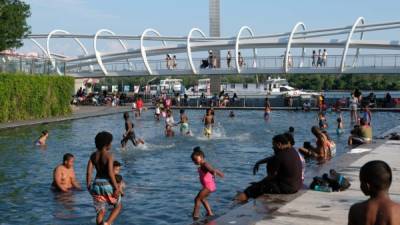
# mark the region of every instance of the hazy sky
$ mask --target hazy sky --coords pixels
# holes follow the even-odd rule
[[[26,0],[31,6],[32,15],[28,22],[32,27],[32,33],[47,33],[54,29],[64,29],[72,33],[94,34],[98,29],[105,28],[110,29],[118,34],[133,35],[140,35],[144,29],[151,27],[158,30],[164,35],[185,36],[192,27],[199,27],[208,35],[208,0],[122,0]],[[400,1],[392,0],[291,0],[282,1],[261,0],[221,0],[221,36],[235,36],[241,26],[246,25],[250,26],[257,35],[282,32],[291,30],[295,23],[299,21],[304,22],[309,29],[350,25],[360,16],[365,17],[367,23],[374,23],[400,20]],[[365,37],[395,40],[400,38],[400,30],[378,34],[369,34]],[[73,41],[59,50],[66,51],[66,47],[74,45]],[[26,48],[30,47],[28,43]],[[129,46],[133,48],[138,46]]]

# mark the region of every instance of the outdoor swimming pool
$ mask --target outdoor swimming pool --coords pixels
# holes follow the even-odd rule
[[[145,140],[146,144],[139,148],[134,148],[129,142],[129,149],[121,151],[119,144],[124,128],[124,122],[121,114],[42,125],[5,130],[0,131],[0,212],[3,224],[95,224],[95,213],[89,193],[85,191],[66,194],[56,194],[50,191],[53,170],[57,164],[61,163],[63,154],[69,152],[75,154],[75,172],[80,183],[85,187],[86,165],[90,154],[94,149],[94,137],[99,131],[106,130],[114,134],[113,149],[115,157],[123,164],[122,174],[127,185],[123,199],[123,209],[115,224],[190,224],[194,197],[200,189],[196,167],[189,158],[193,147],[199,145],[205,150],[206,157],[211,164],[225,172],[225,179],[217,179],[217,191],[209,199],[215,213],[220,215],[235,207],[232,200],[237,191],[243,190],[249,182],[259,180],[265,173],[265,169],[261,169],[257,177],[252,175],[252,167],[257,160],[271,154],[271,140],[273,135],[286,131],[290,125],[295,128],[296,145],[300,146],[305,141],[312,141],[313,137],[310,132],[310,126],[317,125],[316,112],[306,113],[302,112],[274,111],[269,122],[263,121],[263,111],[236,111],[236,119],[227,118],[229,111],[216,111],[216,127],[214,136],[210,141],[202,136],[202,122],[203,110],[187,110],[194,136],[190,137],[180,136],[177,128],[175,137],[167,139],[164,135],[164,121],[156,122],[153,118],[153,111],[146,112],[142,118],[134,121],[137,135]],[[399,114],[387,112],[373,113],[374,134],[378,134],[400,124]],[[346,128],[345,135],[337,136],[335,130],[337,114],[333,113],[327,115],[330,126],[329,133],[337,144],[338,155],[347,152],[346,143],[349,130],[349,112],[344,112]],[[48,129],[50,133],[47,149],[41,149],[32,144],[43,129]],[[178,111],[174,111],[175,120],[178,120]]]

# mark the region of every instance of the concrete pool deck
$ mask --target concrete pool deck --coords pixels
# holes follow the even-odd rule
[[[257,199],[251,201],[206,224],[214,225],[231,224],[245,225],[249,224],[264,225],[290,225],[294,224],[299,225],[342,225],[347,224],[348,212],[351,205],[367,199],[360,190],[359,171],[362,165],[371,160],[382,160],[386,162],[391,166],[393,173],[393,181],[390,190],[391,199],[400,203],[400,141],[388,140],[378,140],[376,143],[369,146],[359,146],[360,150],[368,149],[371,151],[360,154],[345,154],[343,161],[349,161],[347,166],[341,167],[337,170],[350,179],[351,187],[347,190],[343,192],[334,192],[330,193],[318,192],[310,190],[303,190],[294,195],[265,195]],[[330,168],[328,164],[319,173],[327,172]],[[400,126],[390,131],[391,132],[400,132]]]

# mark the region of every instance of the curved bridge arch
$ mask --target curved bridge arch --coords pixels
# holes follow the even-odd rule
[[[284,72],[286,73],[288,72],[288,68],[289,54],[293,40],[294,35],[297,30],[299,26],[301,26],[304,32],[306,29],[306,27],[304,23],[302,22],[298,22],[293,28],[289,36],[289,37],[285,53],[284,66]],[[304,46],[302,49],[302,55],[304,59],[305,51]],[[300,65],[301,68],[303,63],[303,62],[301,62]]]
[[[39,42],[32,38],[29,39],[37,46],[37,47],[41,49],[41,51],[45,54],[47,58],[49,58],[48,53],[46,50]]]
[[[69,32],[64,30],[56,29],[57,30],[53,30],[48,34],[46,43],[47,49],[47,55],[50,60],[51,64],[52,64],[53,68],[56,68],[58,74],[61,75],[63,75],[62,74],[59,69],[56,65],[54,59],[51,54],[50,49],[50,40],[52,35],[58,33],[70,34]],[[88,52],[87,50],[81,41],[77,38],[73,38],[78,45],[80,46],[83,51],[86,57],[87,54],[88,56]]]
[[[160,37],[161,35],[158,31],[152,28],[149,28],[144,30],[140,38],[140,46],[142,58],[145,66],[149,74],[149,75],[153,75],[152,71],[148,62],[146,51],[144,45],[144,38],[147,34],[149,32],[153,32],[151,33],[155,34]],[[164,47],[166,47],[166,42],[163,40],[162,42]]]
[[[98,50],[97,47],[97,40],[99,35],[103,33],[107,33],[114,36],[116,35],[113,31],[106,29],[101,29],[97,31],[94,37],[93,43],[94,45],[95,56],[98,63],[104,75],[107,75],[108,73],[102,61],[101,54]],[[121,39],[118,39],[118,42],[119,40],[121,46],[127,51],[128,49],[125,44]],[[128,60],[127,58],[128,63],[130,64]]]
[[[197,32],[201,34],[203,38],[206,38],[206,36],[203,31],[198,28],[192,28],[189,33],[187,37],[187,54],[188,56],[189,64],[193,73],[193,74],[197,74],[197,71],[193,63],[192,55],[191,51],[190,40],[193,33],[193,32]]]
[[[239,63],[239,48],[240,38],[243,31],[246,30],[250,33],[251,37],[254,37],[254,33],[250,27],[246,26],[242,26],[239,31],[236,38],[235,47],[235,58],[236,68],[238,73],[241,73],[241,69]],[[257,53],[255,48],[253,48],[253,55],[254,59],[253,64],[255,64],[256,60]]]
[[[344,50],[343,51],[340,67],[340,72],[342,73],[344,70],[346,58],[350,43],[355,30],[360,23],[363,24],[365,23],[365,19],[363,17],[359,17],[355,22],[352,27],[348,35]],[[357,48],[355,58],[355,60],[358,58],[359,52],[359,48]],[[360,39],[361,41],[363,38],[363,33],[365,32],[361,32]],[[355,61],[354,60],[353,65],[355,64]]]

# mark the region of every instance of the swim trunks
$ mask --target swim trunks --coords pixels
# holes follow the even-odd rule
[[[204,130],[203,131],[205,136],[210,137],[212,134],[212,130],[211,126],[207,127],[204,127]]]
[[[181,133],[185,133],[185,134],[189,132],[189,124],[187,123],[181,123],[180,127],[180,131]]]
[[[114,196],[113,195],[113,188],[109,181],[105,179],[96,178],[93,183],[90,189],[90,192],[93,198],[94,208],[95,206],[96,213],[98,213],[103,210],[105,210],[108,205],[115,207],[116,206],[121,203],[120,202],[120,195],[118,198]]]

